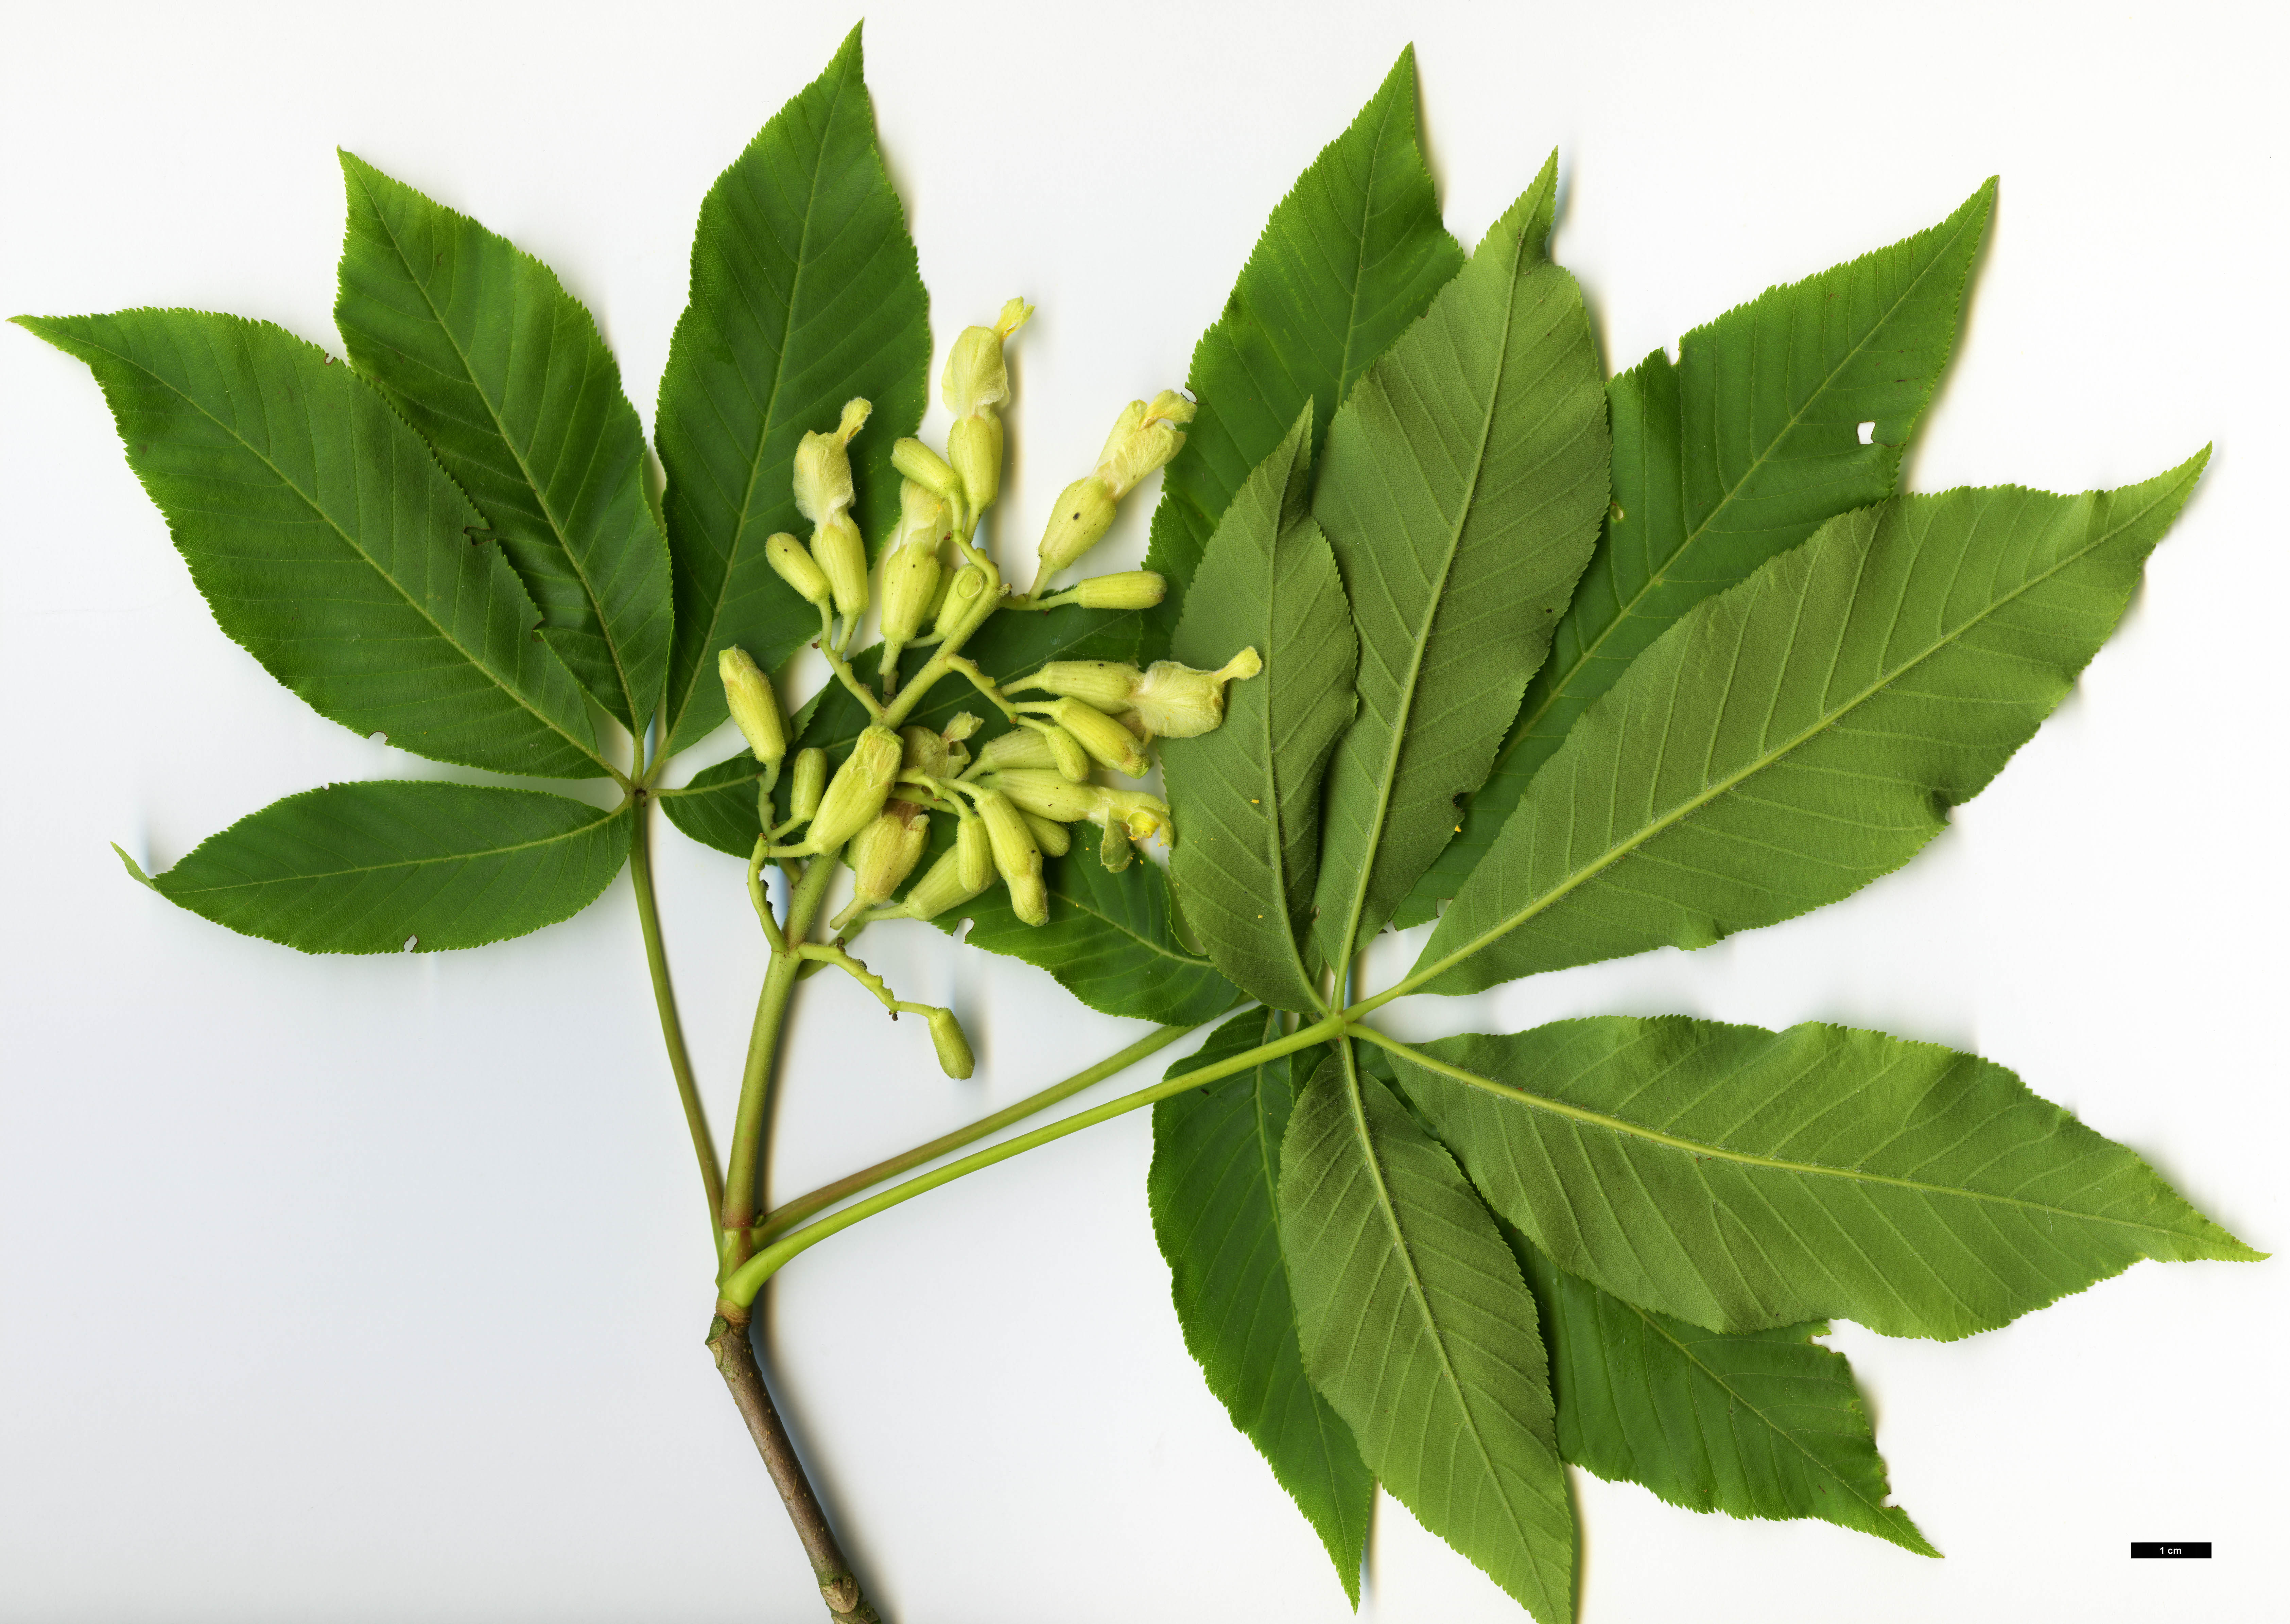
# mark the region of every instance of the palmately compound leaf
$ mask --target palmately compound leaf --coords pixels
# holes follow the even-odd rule
[[[1901,458],[1955,345],[1969,270],[1994,200],[1992,180],[1937,227],[1760,297],[1685,335],[1676,365],[1660,350],[1607,385],[1613,436],[1613,501],[1605,531],[1485,782],[1469,800],[1461,828],[1396,917],[1402,926],[1428,920],[1485,853],[1528,782],[1586,708],[1688,607],[1738,581],[1835,516],[1893,495]]]
[[[281,799],[205,840],[169,870],[150,878],[153,888],[188,910],[236,931],[314,953],[375,953],[472,948],[532,932],[570,917],[601,895],[628,856],[631,835],[628,808],[602,809],[553,794],[443,782],[379,781],[332,785]]]
[[[1238,992],[1213,963],[1187,948],[1176,937],[1167,880],[1156,863],[1140,859],[1118,874],[1106,870],[1096,853],[1094,828],[1083,824],[1070,852],[1045,861],[1050,917],[1042,926],[1029,925],[1014,916],[1007,891],[999,884],[932,922],[949,935],[971,920],[965,942],[1044,968],[1085,1004],[1105,1013],[1168,1024],[1194,1025],[1213,1019],[1237,1002]]]
[[[1295,1096],[1292,1056],[1282,1056],[1213,1084],[1162,1100],[1154,1107],[1154,1149],[1147,1187],[1156,1237],[1171,1270],[1173,1302],[1189,1348],[1236,1427],[1254,1444],[1321,1540],[1355,1609],[1375,1485],[1349,1428],[1307,1379],[1277,1229],[1277,1193],[1281,1146]],[[1171,1075],[1229,1060],[1281,1036],[1276,1012],[1245,1011],[1215,1030],[1196,1054],[1171,1067]]]
[[[1408,981],[1428,991],[1464,994],[1518,976],[1667,946],[1695,948],[1830,903],[1904,863],[1945,825],[1948,809],[1977,794],[2041,724],[2118,621],[2149,553],[2171,524],[2208,452],[2138,486],[2067,497],[2005,486],[1902,498],[1838,517],[1741,585],[1690,610],[1575,725],[1441,919]]]
[[[1612,1017],[1556,1022],[1523,1034],[1444,1038],[1397,1056],[1404,1088],[1495,1210],[1565,1269],[1632,1303],[1714,1330],[1744,1333],[1835,1316],[1886,1334],[1950,1340],[1992,1328],[2116,1274],[2140,1259],[2250,1260],[2259,1256],[2179,1198],[2139,1157],[2031,1092],[2006,1068],[1958,1051],[1814,1022],[1778,1032],[1688,1019]]]
[[[1564,1468],[1557,1451],[1545,1357],[1533,1300],[1494,1223],[1449,1154],[1420,1128],[1385,1085],[1340,1052],[1325,1058],[1296,1105],[1283,1142],[1278,1224],[1309,1379],[1351,1428],[1369,1468],[1402,1504],[1546,1624],[1572,1620],[1574,1528]]]
[[[522,775],[580,778],[605,772],[579,684],[536,631],[539,614],[508,563],[481,540],[485,521],[374,387],[314,347],[274,325],[201,311],[138,309],[99,316],[17,318],[24,327],[90,364],[112,409],[132,467],[160,509],[219,625],[281,682],[328,718],[431,758]]]
[[[1608,385],[1614,443],[1613,504],[1605,533],[1484,785],[1469,799],[1462,828],[1397,914],[1403,926],[1429,919],[1485,853],[1527,783],[1581,713],[1679,614],[1805,539],[1826,519],[1893,494],[1901,457],[1955,344],[1969,269],[1993,203],[1991,180],[1946,220],[1925,232],[1796,284],[1776,288],[1684,337],[1675,366],[1661,350]]]
[[[1346,131],[1322,151],[1273,211],[1220,316],[1197,345],[1186,382],[1198,406],[1185,447],[1165,472],[1162,498],[1153,516],[1148,564],[1168,580],[1168,595],[1154,619],[1163,643],[1178,624],[1195,569],[1219,519],[1252,470],[1274,452],[1308,403],[1316,426],[1305,460],[1313,459],[1340,403],[1367,368],[1424,309],[1464,263],[1461,247],[1441,224],[1437,193],[1421,150],[1412,45]]]
[[[1308,402],[1285,441],[1246,482],[1218,525],[1195,580],[1196,590],[1173,642],[1174,658],[1197,668],[1214,669],[1244,647],[1261,651],[1266,662],[1259,676],[1228,684],[1224,724],[1200,737],[1166,740],[1162,747],[1165,781],[1180,835],[1170,866],[1189,923],[1215,962],[1253,997],[1276,1008],[1301,1011],[1319,1006],[1306,956],[1317,852],[1320,789],[1329,752],[1355,710],[1356,640],[1333,552],[1306,508],[1309,472],[1304,455],[1313,411]]]
[[[854,27],[823,74],[778,112],[709,190],[702,204],[693,251],[691,301],[677,324],[661,386],[656,436],[667,477],[664,508],[675,571],[675,636],[666,707],[671,748],[691,745],[727,714],[715,665],[719,649],[738,644],[771,671],[818,631],[818,613],[768,569],[764,543],[775,532],[809,532],[793,499],[792,459],[804,433],[833,428],[846,399],[869,398],[874,413],[850,449],[859,500],[853,514],[870,544],[880,541],[898,512],[897,477],[888,461],[893,441],[914,432],[925,406],[930,348],[926,298],[901,205],[883,165],[864,84],[859,29]]]
[[[1607,497],[1608,430],[1596,347],[1574,279],[1548,260],[1555,157],[1409,331],[1378,360],[1345,400],[1330,431],[1313,508],[1333,548],[1359,631],[1359,714],[1339,744],[1328,775],[1315,937],[1323,963],[1339,963],[1384,924],[1455,829],[1457,798],[1477,788],[1592,548]]]
[[[1814,1341],[1828,1326],[1818,1321],[1735,1336],[1714,1332],[1626,1302],[1557,1268],[1513,1229],[1507,1236],[1541,1308],[1561,1454],[1569,1461],[1611,1481],[1637,1481],[1674,1506],[1747,1518],[1818,1518],[1874,1535],[1921,1556],[1939,1556],[1903,1509],[1886,1503],[1891,1490],[1868,1414],[1845,1356]]]
[[[606,710],[640,734],[658,701],[666,676],[671,621],[669,553],[645,492],[644,433],[592,317],[547,266],[508,241],[342,152],[349,212],[335,312],[351,361],[398,405],[476,505],[540,608],[544,637]]]

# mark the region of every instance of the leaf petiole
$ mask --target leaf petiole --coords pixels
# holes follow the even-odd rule
[[[1232,1075],[1266,1060],[1342,1036],[1351,1027],[1345,1015],[1332,1015],[1275,1041],[1078,1113],[937,1168],[781,1236],[731,1269],[720,1286],[721,1299],[743,1314],[773,1274],[809,1247],[863,1220],[945,1184],[1084,1129]]]
[[[724,1177],[686,1045],[666,959],[649,849],[649,796],[639,791],[632,823],[630,869],[649,972],[666,1049],[700,1169],[710,1215],[711,1232],[717,1228],[724,1201]]]
[[[771,1211],[752,1233],[751,1243],[758,1247],[849,1196],[863,1191],[1013,1124],[1127,1068],[1208,1024],[1205,1022],[1189,1025],[1165,1025],[1090,1067],[974,1122],[832,1182]]]

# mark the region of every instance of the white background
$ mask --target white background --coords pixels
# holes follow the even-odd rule
[[[2280,1165],[2285,644],[2282,27],[2254,7],[1764,6],[1219,4],[876,6],[868,76],[944,340],[1022,290],[1041,309],[1017,348],[1019,454],[1005,532],[1021,551],[1122,401],[1179,380],[1274,201],[1371,93],[1412,30],[1447,221],[1468,242],[1560,149],[1559,257],[1583,279],[1616,370],[1737,301],[1938,220],[1992,172],[2004,181],[1967,335],[1908,470],[1916,489],[2009,480],[2069,491],[2139,479],[2215,441],[2212,468],[2118,635],[2057,717],[1913,868],[1822,914],[1688,956],[1670,952],[1391,1013],[1408,1034],[1510,1028],[1563,1013],[1681,1011],[1772,1025],[1822,1017],[1976,1048],[2148,1156],[2203,1209],[2262,1249],[2290,1240]],[[127,882],[106,842],[159,868],[250,809],[326,780],[442,772],[314,716],[212,628],[80,364],[0,329],[0,674],[13,774],[0,807],[0,1618],[11,1620],[815,1620],[798,1551],[703,1350],[709,1254],[623,881],[573,923],[484,952],[383,959],[308,958],[212,927]],[[538,252],[597,312],[649,420],[701,192],[767,116],[821,69],[854,15],[833,5],[373,4],[19,8],[0,69],[0,314],[181,304],[267,316],[326,345],[341,215],[337,142]],[[1141,1196],[1149,1124],[1138,1114],[909,1204],[811,1252],[781,1276],[770,1327],[787,1408],[874,1594],[895,1623],[1341,1620],[1345,1604],[1318,1547],[1184,1354]],[[1587,1620],[2278,1619],[2290,1276],[2273,1265],[2149,1265],[2003,1331],[1949,1346],[1835,1332],[1867,1388],[1898,1496],[1949,1558],[1933,1563],[1823,1524],[1736,1524],[1581,1476]],[[785,1196],[1077,1069],[1142,1029],[1082,1011],[1038,972],[896,926],[866,950],[908,996],[956,1000],[981,1041],[980,1076],[959,1086],[838,978],[806,985],[773,1180]],[[662,834],[664,902],[688,1020],[723,1124],[760,956],[733,861]],[[1362,1615],[1382,1624],[1520,1618],[1485,1579],[1384,1500]],[[2129,1563],[2131,1539],[2210,1539],[2210,1564]],[[1106,551],[1141,552],[1149,486]]]

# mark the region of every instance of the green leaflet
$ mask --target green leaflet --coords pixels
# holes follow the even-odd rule
[[[1669,945],[1693,948],[1831,902],[1903,863],[1945,824],[1947,809],[1979,792],[2055,706],[2119,619],[2148,554],[2170,525],[2208,452],[2140,485],[2067,498],[2010,486],[1907,497],[1841,516],[1735,588],[1690,610],[1575,725],[1444,916],[1405,986],[1444,994],[1476,991],[1510,978]]]
[[[1844,1356],[1812,1340],[1828,1329],[1819,1321],[1742,1335],[1723,1335],[1626,1303],[1555,1266],[1507,1225],[1507,1236],[1541,1308],[1561,1452],[1566,1460],[1611,1481],[1637,1481],[1672,1505],[1766,1519],[1818,1517],[1886,1540],[1918,1555],[1938,1556],[1903,1509],[1885,1504],[1891,1490],[1866,1410]]]
[[[792,458],[804,432],[831,428],[847,398],[870,399],[875,413],[851,448],[858,495],[854,516],[870,541],[885,535],[899,508],[890,447],[920,423],[930,356],[926,300],[902,208],[880,158],[862,76],[861,34],[855,27],[821,77],[786,104],[713,186],[702,204],[693,253],[691,302],[677,322],[661,386],[656,437],[667,476],[665,515],[675,569],[675,638],[665,709],[671,749],[692,745],[727,714],[714,668],[719,649],[738,643],[771,671],[818,631],[818,614],[767,568],[763,545],[774,532],[809,532],[792,499]]]
[[[1345,400],[1330,431],[1313,508],[1336,554],[1360,635],[1359,714],[1340,743],[1328,774],[1315,941],[1323,962],[1340,963],[1384,924],[1454,830],[1457,798],[1477,787],[1592,547],[1607,496],[1607,431],[1596,347],[1573,279],[1547,259],[1556,159],[1499,221],[1422,318],[1379,359]]]
[[[526,933],[572,916],[600,895],[626,860],[631,838],[627,808],[601,809],[556,795],[452,783],[397,780],[338,784],[284,798],[206,839],[172,868],[148,882],[178,905],[236,931],[314,953],[374,953],[471,948]]]
[[[1093,826],[1078,825],[1073,850],[1065,857],[1045,859],[1050,918],[1041,926],[1028,926],[1011,911],[1007,890],[997,885],[931,923],[950,935],[966,920],[973,922],[965,942],[1045,969],[1076,997],[1101,1012],[1165,1024],[1195,1025],[1213,1019],[1235,1004],[1237,991],[1211,962],[1186,949],[1174,934],[1168,884],[1157,864],[1140,859],[1117,875],[1105,869],[1095,854]]]
[[[1220,316],[1195,348],[1187,386],[1199,404],[1184,448],[1165,471],[1146,564],[1168,580],[1168,596],[1153,618],[1155,652],[1179,624],[1189,584],[1217,522],[1252,470],[1274,452],[1307,404],[1314,409],[1310,461],[1340,403],[1367,368],[1417,317],[1464,263],[1461,248],[1440,222],[1437,192],[1421,152],[1412,45],[1346,131],[1321,152],[1273,211]]]
[[[1171,1268],[1173,1301],[1189,1348],[1236,1428],[1251,1439],[1322,1541],[1356,1610],[1374,1484],[1349,1428],[1307,1380],[1277,1226],[1280,1148],[1295,1095],[1290,1055],[1213,1084],[1162,1100],[1154,1107],[1154,1151],[1147,1186],[1157,1240]],[[1220,1026],[1196,1054],[1172,1066],[1170,1075],[1228,1060],[1278,1036],[1279,1017],[1269,1011],[1249,1011]]]
[[[543,635],[586,688],[624,724],[641,733],[664,684],[670,633],[669,557],[645,490],[644,433],[592,317],[543,263],[468,219],[343,152],[349,213],[335,313],[352,362],[389,396],[491,522],[492,532],[540,609]]]
[[[684,789],[661,794],[658,804],[671,823],[688,837],[746,861],[761,830],[757,798],[762,767],[751,752],[743,748],[737,755],[698,772]],[[782,809],[787,803],[784,787],[779,794]]]
[[[1574,1532],[1533,1300],[1494,1224],[1448,1154],[1417,1125],[1387,1087],[1339,1052],[1324,1059],[1295,1108],[1283,1143],[1278,1226],[1310,1380],[1349,1425],[1375,1476],[1425,1524],[1546,1624],[1572,1620]]]
[[[2255,1253],[2184,1203],[2138,1157],[2030,1092],[2005,1068],[1952,1050],[1814,1022],[1777,1032],[1678,1017],[1558,1021],[1520,1035],[1448,1037],[1397,1055],[1404,1087],[1495,1210],[1562,1267],[1629,1302],[1718,1331],[1746,1332],[1838,1316],[1886,1334],[1951,1340],[1991,1328],[2115,1274],[2141,1258],[2253,1260]]]
[[[1308,401],[1286,439],[1245,484],[1215,532],[1196,578],[1197,592],[1174,638],[1173,657],[1197,668],[1214,669],[1243,647],[1264,651],[1270,660],[1257,677],[1228,684],[1224,724],[1198,738],[1166,740],[1161,748],[1169,796],[1182,834],[1170,864],[1190,924],[1213,960],[1252,996],[1275,1008],[1301,1011],[1319,1006],[1301,945],[1308,938],[1317,852],[1319,790],[1329,752],[1353,714],[1357,646],[1333,555],[1305,508],[1309,474],[1304,457],[1313,408]]]
[[[221,628],[323,716],[424,756],[507,772],[561,778],[605,772],[577,682],[535,631],[536,611],[508,562],[473,535],[484,523],[423,444],[370,384],[312,346],[270,324],[192,310],[137,309],[100,316],[16,318],[20,324],[90,364],[110,404],[132,466],[157,506]]]
[[[1484,783],[1469,802],[1463,827],[1396,916],[1402,926],[1429,919],[1493,844],[1506,815],[1580,715],[1679,614],[1809,536],[1825,519],[1894,494],[1900,461],[1958,335],[1966,283],[1995,197],[1992,178],[1940,226],[1798,283],[1776,288],[1684,336],[1676,366],[1659,350],[1608,385],[1613,438],[1613,506],[1605,534]],[[1870,444],[1859,442],[1860,423],[1872,423]]]

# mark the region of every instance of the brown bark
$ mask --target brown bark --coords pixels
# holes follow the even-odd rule
[[[880,1624],[879,1614],[864,1598],[858,1578],[843,1554],[771,1398],[745,1323],[733,1324],[720,1312],[710,1325],[708,1345],[772,1476],[814,1572],[821,1596],[835,1624]]]

